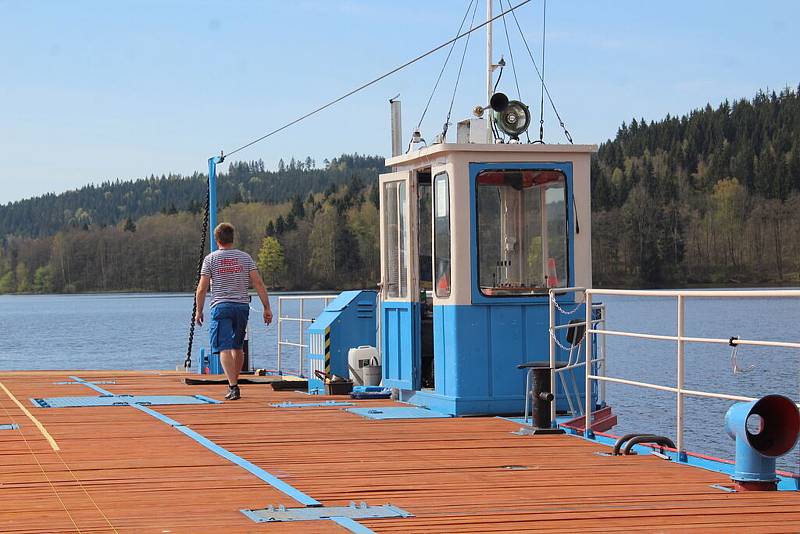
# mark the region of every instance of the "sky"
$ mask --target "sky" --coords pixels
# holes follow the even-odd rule
[[[455,36],[470,0],[391,2],[387,0],[185,0],[49,0],[0,0],[0,204],[50,192],[60,192],[91,183],[206,170],[206,160],[221,150],[228,152],[380,75]],[[800,3],[795,0],[754,2],[711,0],[644,2],[637,0],[549,0],[547,10],[545,79],[557,108],[576,143],[600,143],[614,136],[621,123],[637,116],[655,120],[703,106],[754,95],[759,89],[797,88],[800,83],[800,46],[793,28],[800,15]],[[317,162],[345,153],[388,155],[390,150],[389,99],[399,93],[403,108],[403,132],[406,143],[421,115],[448,51],[444,49],[305,121],[236,154],[235,159],[264,161],[273,170],[281,159],[313,157]],[[502,55],[507,64],[498,89],[529,104],[536,123],[539,115],[540,84],[514,21],[508,18],[508,41],[501,21],[494,23],[495,61]],[[481,29],[470,36],[450,122],[469,117],[474,106],[485,104],[485,33]],[[422,136],[430,141],[441,131],[452,98],[464,40],[457,43],[422,125]],[[534,0],[517,10],[519,22],[537,62],[541,63],[543,0]],[[545,142],[556,143],[566,140],[553,113],[545,103]],[[480,0],[475,21],[485,18],[485,0]],[[520,89],[518,95],[510,62],[512,53]]]

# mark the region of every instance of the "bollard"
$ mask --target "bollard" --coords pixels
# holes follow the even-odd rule
[[[562,429],[553,428],[551,417],[551,403],[554,402],[555,396],[552,391],[551,376],[551,371],[549,363],[540,361],[519,365],[518,368],[527,369],[526,389],[530,387],[530,391],[526,391],[526,414],[527,412],[528,394],[532,400],[533,406],[532,416],[533,420],[533,426],[519,430],[520,434],[528,435],[547,434],[562,434],[566,432]],[[556,368],[564,367],[566,364],[562,362],[556,362]]]

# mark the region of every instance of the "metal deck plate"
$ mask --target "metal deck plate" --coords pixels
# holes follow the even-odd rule
[[[311,402],[309,403],[294,403],[290,401],[289,402],[285,402],[273,404],[270,404],[271,407],[282,408],[296,408],[317,407],[340,406],[353,406],[354,403],[350,402],[340,401]]]
[[[0,431],[5,430],[15,430],[19,428],[20,427],[16,424],[4,424],[0,425]]]
[[[348,411],[367,418],[380,420],[391,419],[408,419],[431,418],[449,418],[450,416],[419,407],[379,407],[377,408],[349,408]]]
[[[50,408],[88,407],[109,406],[126,406],[131,404],[148,405],[185,405],[208,404],[216,404],[220,402],[210,398],[201,396],[166,396],[112,395],[114,396],[80,397],[31,398],[33,405],[37,407]]]
[[[262,523],[270,522],[305,521],[325,520],[334,518],[365,519],[398,518],[414,517],[410,513],[400,508],[390,505],[370,506],[362,502],[359,506],[352,502],[349,506],[329,507],[286,508],[282,506],[277,507],[271,506],[265,509],[253,510],[240,510],[244,515],[256,522]]]

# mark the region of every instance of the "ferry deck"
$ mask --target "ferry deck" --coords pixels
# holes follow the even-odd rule
[[[325,402],[333,398],[278,390],[262,384],[242,385],[243,399],[233,402],[135,407],[120,396],[121,405],[45,408],[30,399],[132,395],[198,396],[221,400],[226,388],[221,385],[185,386],[181,374],[170,372],[51,371],[0,373],[0,461],[0,531],[8,533],[103,532],[510,532],[699,531],[800,532],[800,492],[726,492],[731,480],[725,475],[668,461],[654,455],[610,456],[607,446],[572,435],[521,436],[513,434],[520,424],[500,417],[433,418],[370,420],[335,404],[312,407],[275,407],[281,403]],[[377,507],[389,504],[409,517],[357,519],[342,516],[299,522],[258,522],[243,509],[346,507],[352,502]],[[346,400],[358,407],[377,410],[399,404],[389,400]]]

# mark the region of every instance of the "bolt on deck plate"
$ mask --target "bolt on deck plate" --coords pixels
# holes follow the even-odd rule
[[[353,402],[337,401],[314,402],[308,403],[294,403],[290,401],[289,402],[285,402],[273,404],[270,404],[271,407],[282,408],[295,408],[316,407],[339,406],[352,406]]]
[[[165,395],[159,396],[129,395],[105,395],[94,397],[68,397],[34,398],[30,399],[35,407],[50,408],[90,407],[107,406],[125,406],[133,404],[146,405],[182,405],[215,404],[221,402],[202,396],[169,396]]]
[[[370,506],[363,502],[358,505],[352,503],[348,506],[320,507],[287,508],[282,505],[277,507],[271,506],[265,509],[251,510],[241,510],[242,513],[252,520],[259,523],[297,521],[307,521],[324,520],[339,517],[354,519],[406,518],[414,516],[410,513],[390,504],[375,506]]]

